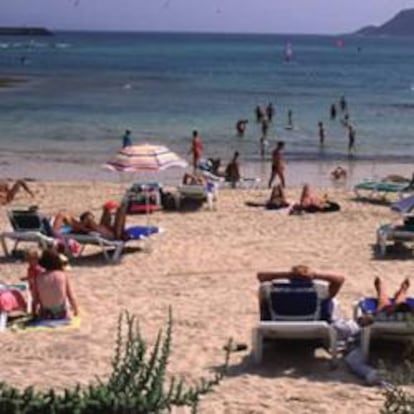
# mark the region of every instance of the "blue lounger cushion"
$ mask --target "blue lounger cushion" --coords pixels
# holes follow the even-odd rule
[[[159,227],[153,226],[134,226],[127,229],[126,228],[126,233],[128,237],[129,240],[137,240],[148,237],[154,234],[159,233],[160,230]]]
[[[361,300],[358,304],[359,307],[363,314],[374,314],[377,308],[377,304],[378,302],[376,298],[368,297],[366,297]],[[410,297],[411,298],[407,298],[406,302],[413,310],[414,308],[414,298]]]

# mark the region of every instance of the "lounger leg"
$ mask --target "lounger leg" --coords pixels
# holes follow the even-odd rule
[[[361,330],[361,336],[360,341],[361,351],[365,359],[367,360],[369,356],[370,341],[371,333],[371,329],[369,326],[362,329]]]
[[[5,256],[7,257],[9,256],[9,252],[8,250],[6,241],[4,236],[1,237],[1,242],[3,250]]]
[[[118,262],[120,260],[121,256],[122,253],[124,248],[124,244],[122,242],[122,244],[120,243],[115,249],[115,250],[112,256],[112,261],[114,262]]]
[[[7,326],[7,322],[8,316],[6,312],[0,312],[0,331],[4,331],[5,330]]]
[[[336,367],[337,361],[338,344],[337,339],[337,333],[333,327],[329,328],[329,350],[332,358],[331,363],[334,369]]]
[[[378,231],[377,236],[377,247],[378,245],[380,255],[383,256],[386,254],[386,236],[382,231]]]
[[[252,332],[252,348],[253,358],[255,363],[260,364],[262,359],[263,349],[263,336],[259,328],[254,328]]]

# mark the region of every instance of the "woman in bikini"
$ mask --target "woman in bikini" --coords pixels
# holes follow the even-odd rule
[[[45,270],[35,278],[36,289],[34,289],[36,297],[34,303],[39,304],[35,310],[35,315],[42,319],[65,319],[70,317],[68,303],[74,316],[79,315],[79,310],[76,297],[74,293],[68,276],[63,270],[63,264],[60,258],[59,253],[52,249],[49,249],[44,251],[38,264]]]

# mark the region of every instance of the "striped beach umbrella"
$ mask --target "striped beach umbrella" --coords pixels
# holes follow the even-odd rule
[[[188,163],[171,150],[164,146],[145,144],[137,145],[128,146],[119,151],[114,157],[105,164],[105,167],[114,171],[127,172],[150,171],[159,171],[174,167],[178,167],[185,168],[188,164]]]

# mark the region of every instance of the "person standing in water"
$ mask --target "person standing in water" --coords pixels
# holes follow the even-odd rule
[[[287,128],[289,129],[293,129],[293,112],[292,110],[288,110],[288,115]]]
[[[266,110],[266,115],[269,122],[272,122],[275,110],[274,112],[274,109],[273,104],[271,102],[267,105]]]
[[[344,95],[342,95],[339,102],[340,108],[342,112],[347,112],[347,102]]]
[[[330,111],[330,118],[331,120],[335,120],[337,115],[337,111],[335,103],[334,102],[331,106]]]
[[[203,148],[203,144],[200,136],[197,130],[194,130],[192,134],[192,144],[189,153],[191,153],[193,158],[192,162],[193,164],[194,171],[196,170],[199,162],[202,156]]]
[[[122,147],[124,148],[129,146],[133,146],[132,145],[131,130],[126,130],[122,138]]]
[[[271,188],[274,180],[277,177],[279,177],[281,187],[284,188],[286,186],[284,170],[285,170],[285,165],[283,157],[283,151],[285,144],[283,141],[278,141],[277,145],[272,154],[272,162],[271,175],[269,180],[268,187]]]
[[[325,129],[322,121],[321,120],[318,124],[319,132],[319,142],[321,146],[323,146],[325,142]]]
[[[351,156],[355,148],[355,142],[356,132],[352,125],[349,125],[348,128],[348,152],[349,156]]]

